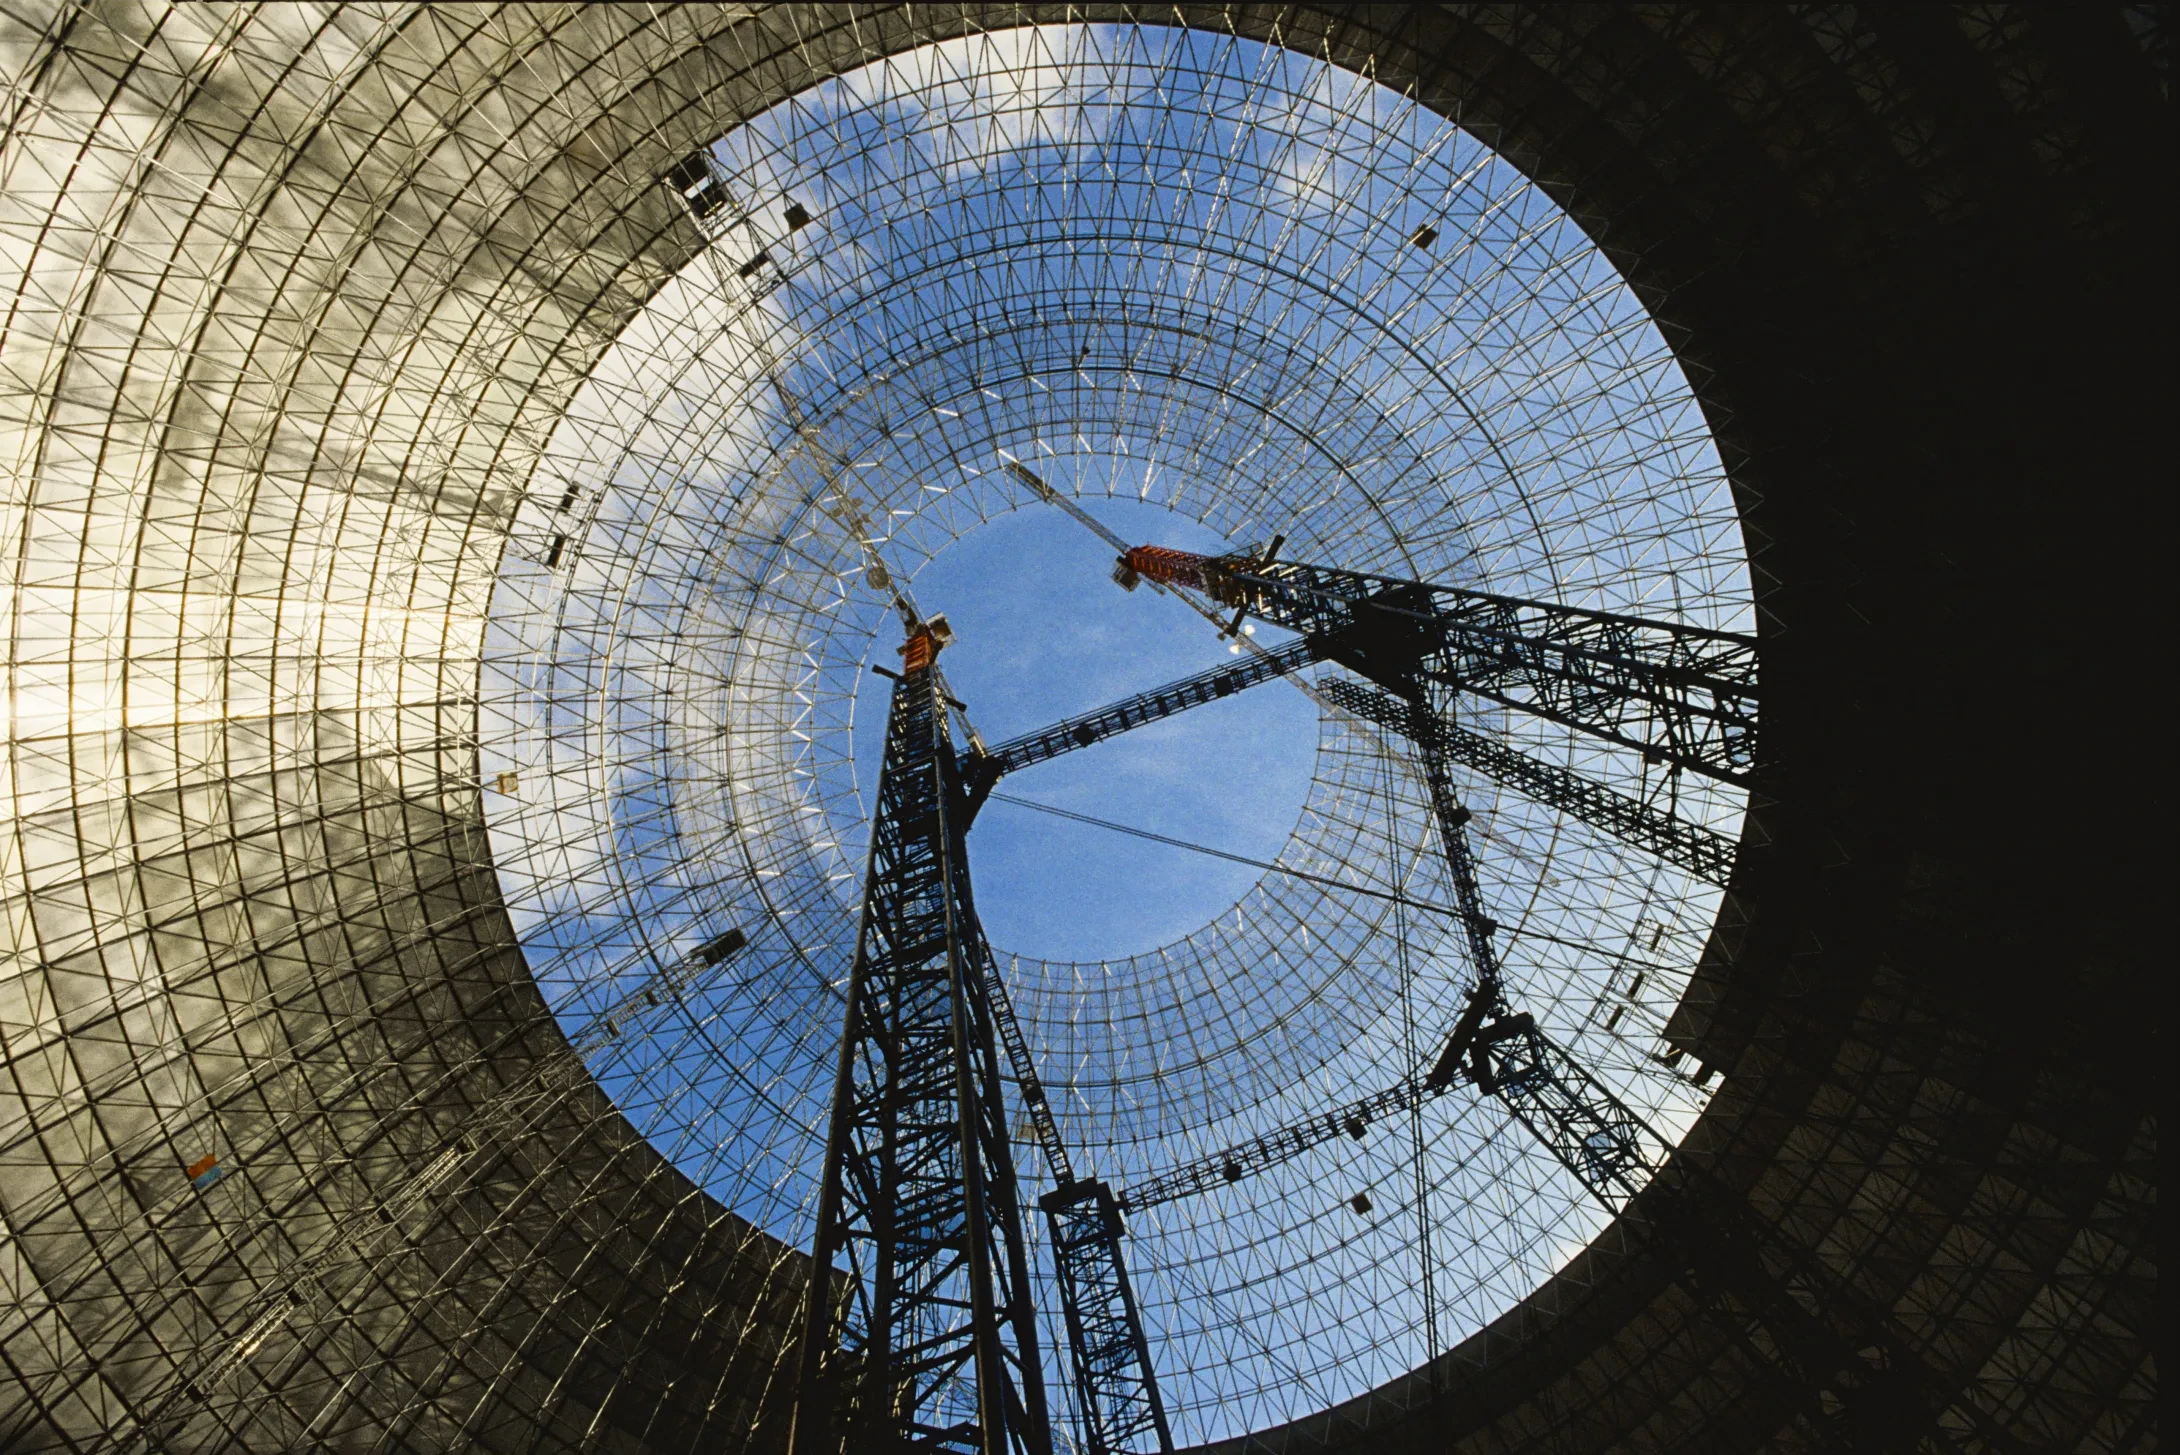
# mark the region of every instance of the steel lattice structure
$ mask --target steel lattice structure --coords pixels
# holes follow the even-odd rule
[[[987,987],[988,955],[974,909],[965,844],[966,816],[932,632],[918,624],[892,697],[859,940],[850,981],[813,1254],[818,1266],[844,1268],[845,1308],[829,1285],[811,1283],[801,1342],[803,1364],[794,1448],[810,1455],[902,1445],[1034,1455],[1051,1450],[1051,1434],[1029,1290],[1020,1204],[1000,1080],[997,1017]]]
[[[562,1024],[584,1025],[733,926],[750,942],[712,978],[587,1058],[604,1091],[668,1162],[781,1249],[808,1247],[832,1053],[854,933],[871,771],[850,750],[854,687],[890,606],[869,568],[910,580],[923,560],[996,513],[1041,506],[1002,466],[1011,454],[1068,495],[1152,501],[1240,541],[1287,529],[1297,551],[1337,539],[1347,563],[1623,610],[1733,629],[1748,613],[1733,514],[1705,431],[1663,339],[1586,237],[1528,181],[1459,128],[1347,72],[1226,35],[1126,26],[1009,31],[894,57],[726,132],[702,173],[663,164],[648,185],[705,243],[614,334],[534,442],[495,586],[467,608],[484,663],[477,743],[490,855],[530,971]],[[1310,1191],[1329,1171],[1298,1162],[1260,1182],[1131,1219],[1130,1269],[1178,1440],[1262,1426],[1385,1377],[1497,1315],[1600,1224],[1589,1204],[1500,1119],[1456,1118],[1423,1168],[1438,1222],[1516,1182],[1533,1191],[1483,1242],[1442,1242],[1435,1312],[1415,1303],[1414,1156],[1393,1137],[1348,1144],[1334,1178],[1377,1189],[1382,1214],[1353,1229]],[[1459,1001],[1428,925],[1399,932],[1387,902],[1269,879],[1202,932],[1152,953],[1085,967],[998,955],[1061,1134],[1114,1187],[1380,1088],[1386,1037],[1451,1019]],[[1546,804],[1478,783],[1489,895],[1526,904],[1510,976],[1662,1124],[1684,1127],[1703,1100],[1657,1036],[1711,917],[1716,887]],[[1370,731],[1331,717],[1286,863],[1431,896],[1427,796]],[[1506,722],[1469,724],[1531,757],[1641,795],[1641,759]],[[407,616],[358,613],[379,667],[358,686],[404,701]],[[1684,786],[1677,812],[1731,834],[1738,791]],[[1054,1317],[1045,1228],[1031,1222],[1040,1314]],[[1197,1022],[1184,1038],[1145,1037],[1153,1006]],[[460,471],[459,453],[401,469]]]
[[[1062,1184],[1040,1199],[1050,1224],[1062,1314],[1067,1327],[1071,1370],[1082,1426],[1082,1447],[1091,1453],[1171,1451],[1174,1445],[1153,1370],[1147,1368],[1147,1337],[1126,1270],[1123,1215],[1110,1189],[1094,1178]]]
[[[1520,593],[1548,578],[1554,600],[1730,630],[1747,620],[1729,502],[1666,345],[1572,224],[1474,141],[1389,96],[1231,39],[1096,27],[999,35],[884,63],[732,134],[664,189],[715,241],[619,339],[559,428],[496,595],[485,769],[520,775],[492,817],[496,858],[541,979],[583,1006],[671,940],[729,922],[778,927],[749,1001],[705,1007],[694,1035],[608,1087],[641,1127],[728,1204],[786,1242],[807,1245],[816,1139],[864,856],[870,765],[853,761],[850,729],[864,664],[891,619],[890,584],[994,514],[1046,507],[1009,464],[1031,458],[1053,490],[1160,503],[1239,541],[1287,530],[1293,557],[1336,540],[1344,561]],[[1449,1025],[1460,1004],[1441,927],[1410,922],[1404,975],[1389,904],[1272,879],[1195,937],[1102,967],[1047,964],[1002,945],[998,960],[1062,1136],[1114,1188],[1383,1087],[1385,1045],[1407,1003],[1419,1026]],[[1512,1178],[1537,1189],[1467,1272],[1444,1271],[1446,1328],[1433,1335],[1414,1293],[1414,1157],[1391,1137],[1347,1145],[1341,1179],[1377,1188],[1384,1214],[1334,1240],[1340,1274],[1279,1252],[1333,1235],[1311,1165],[1131,1221],[1129,1267],[1178,1440],[1242,1429],[1332,1394],[1307,1368],[1365,1381],[1485,1318],[1599,1213],[1504,1120],[1459,1116],[1426,1160],[1439,1220]],[[1684,1127],[1704,1097],[1657,1036],[1716,900],[1714,881],[1557,805],[1477,779],[1489,896],[1533,905],[1509,925],[1512,977],[1660,1124]],[[1287,863],[1363,884],[1438,895],[1427,792],[1369,727],[1330,716]],[[1503,717],[1467,724],[1505,749],[1645,802],[1730,838],[1743,800],[1735,785],[1660,779],[1635,751]],[[1141,1038],[1155,1005],[1204,1008],[1193,1054]],[[1066,1345],[1041,1228],[1029,1253],[1047,1349]],[[1081,180],[1119,155],[1142,172],[1124,185]],[[1123,263],[1123,237],[1167,260],[1153,273]],[[937,207],[964,222],[943,246],[921,221]],[[1421,310],[1464,321],[1418,335],[1399,321]],[[1381,1321],[1392,1308],[1417,1340],[1396,1354]],[[1426,251],[1408,241],[1427,212],[1444,234]],[[1369,317],[1362,351],[1331,320]],[[1315,156],[1314,192],[1280,180]],[[1168,214],[1142,207],[1149,195],[1199,200]],[[1333,156],[1379,155],[1352,173]]]
[[[1649,761],[1745,783],[1758,762],[1755,641],[1749,637],[1630,617],[1313,565],[1236,556],[1213,558],[1158,547],[1139,547],[1115,565],[1123,584],[1132,587],[1140,574],[1191,587],[1245,616],[1252,613],[1303,634],[1320,653],[1391,687],[1428,681],[1460,689],[1637,750]]]
[[[2001,665],[2051,675],[1963,579],[2087,569],[2066,508],[2007,532],[1948,471],[2003,487],[2017,419],[2022,472],[2128,480],[2083,406],[2116,378],[2086,319],[2133,317],[2120,191],[2164,64],[2159,20],[1970,8],[1896,19],[1824,8],[563,6],[29,0],[0,12],[0,532],[9,774],[0,786],[0,1446],[37,1450],[678,1451],[786,1442],[804,1315],[849,1285],[810,1263],[879,782],[868,740],[901,601],[987,530],[1075,514],[1205,552],[1322,563],[1319,628],[1388,582],[1424,582],[1537,652],[1437,651],[1475,693],[1430,716],[1273,624],[1250,657],[1166,664],[1051,713],[975,693],[965,804],[987,828],[1132,730],[1180,711],[1312,713],[1316,748],[1271,869],[1167,942],[1072,957],[1005,936],[979,953],[1020,1200],[1023,1276],[1062,1450],[1085,1442],[1069,1388],[1109,1391],[1113,1442],[1317,1441],[1369,1440],[1454,1398],[1501,1445],[1761,1448],[1812,1382],[1860,1421],[1930,1417],[1969,1447],[2139,1450],[2154,1439],[2154,1113],[2113,1090],[2120,1026],[2066,1061],[2123,956],[2070,924],[2028,1038],[1990,1032],[1963,927],[1998,961],[2022,920],[1964,830],[1974,719],[1932,704]],[[1546,718],[1521,706],[1569,679],[1544,660],[1614,618],[1696,646],[1709,689],[1588,734],[1634,680],[1613,664]],[[1645,1188],[1600,1198],[1564,1086],[1643,1127]],[[1472,1001],[1481,926],[1507,997],[1478,1082],[1429,1075]],[[2009,847],[2021,884],[2097,858],[2090,833],[2064,851]],[[1119,609],[1213,634],[1170,598],[1103,587]],[[2036,914],[2106,923],[2085,876]],[[1711,1255],[1646,1287],[1651,1237]],[[1784,780],[1745,779],[1754,744],[1796,746]],[[1721,1318],[1770,1331],[1778,1362],[1741,1354]],[[1562,612],[1537,634],[1493,601]],[[1141,1334],[1161,1405],[1123,1353]],[[1456,808],[1468,870],[1441,851]]]

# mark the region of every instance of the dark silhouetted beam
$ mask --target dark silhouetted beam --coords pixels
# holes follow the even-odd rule
[[[1734,865],[1737,847],[1729,837],[1661,811],[1567,769],[1547,764],[1479,735],[1433,717],[1430,728],[1444,757],[1631,844],[1638,846],[1714,885],[1727,886]],[[1320,690],[1332,701],[1358,717],[1406,735],[1410,730],[1407,704],[1375,688],[1336,679],[1320,683]]]
[[[963,769],[972,815],[1003,775],[1048,760],[1303,669],[1318,659],[1306,643],[1297,642],[1165,685],[1007,741],[965,760]]]
[[[1267,562],[1244,556],[1209,557],[1155,547],[1136,547],[1123,556],[1115,576],[1124,586],[1142,578],[1196,590],[1218,603],[1292,629],[1307,638],[1318,655],[1405,695],[1405,684],[1421,680],[1467,692],[1636,748],[1651,759],[1722,780],[1745,784],[1758,763],[1756,645],[1752,638],[1725,632],[1293,562]]]

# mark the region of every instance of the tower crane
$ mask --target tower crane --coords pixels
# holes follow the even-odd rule
[[[1735,844],[1726,836],[1560,766],[1544,762],[1447,720],[1432,723],[1437,750],[1450,762],[1487,775],[1620,840],[1639,846],[1715,885],[1726,886],[1735,858]],[[973,752],[963,766],[972,816],[980,809],[1000,780],[1006,775],[1261,684],[1294,675],[1329,658],[1324,638],[1306,637],[1118,701]],[[1408,709],[1395,697],[1365,684],[1335,679],[1318,683],[1318,690],[1331,704],[1357,719],[1406,734]]]
[[[1417,686],[1452,688],[1639,750],[1647,761],[1746,786],[1759,755],[1755,641],[1734,633],[1273,559],[1272,552],[1211,556],[1141,545],[1120,555],[1113,576],[1128,590],[1145,581],[1192,590],[1243,617],[1253,615],[1300,633],[1319,653],[1404,698]]]
[[[1359,1137],[1370,1113],[1416,1104],[1464,1079],[1503,1104],[1609,1213],[1649,1226],[1699,1307],[1736,1336],[1761,1374],[1830,1449],[1887,1450],[1902,1429],[1927,1429],[1944,1395],[1887,1310],[1867,1307],[1819,1260],[1758,1215],[1713,1173],[1668,1158],[1673,1147],[1508,998],[1465,831],[1471,816],[1453,786],[1453,696],[1463,690],[1641,751],[1647,760],[1745,785],[1758,769],[1753,641],[1730,634],[1270,559],[1270,552],[1214,557],[1139,546],[1121,555],[1114,576],[1126,588],[1145,578],[1196,591],[1214,601],[1297,630],[1317,656],[1339,662],[1383,690],[1334,682],[1330,700],[1411,740],[1420,757],[1473,971],[1464,1008],[1430,1071],[1352,1106],[1157,1177],[1122,1200],[1139,1207],[1236,1179],[1345,1133]],[[1996,1427],[1981,1431],[2000,1449],[2013,1445]]]
[[[1121,1253],[1121,1215],[1109,1187],[1075,1174],[976,913],[967,865],[968,789],[949,727],[950,696],[935,660],[953,635],[942,616],[911,624],[893,689],[856,956],[851,973],[812,1256],[820,1273],[846,1263],[845,1280],[813,1277],[802,1318],[801,1367],[792,1449],[799,1455],[900,1448],[993,1455],[1050,1455],[1052,1440],[998,1060],[1003,1047],[1057,1187],[1040,1201],[1051,1225],[1085,1449],[1104,1455],[1164,1455],[1173,1445]]]
[[[1466,691],[1641,751],[1647,760],[1741,784],[1757,770],[1753,642],[1730,634],[1286,562],[1266,552],[1216,558],[1134,546],[1114,572],[1123,586],[1151,579],[1234,611],[1231,634],[1251,612],[1300,633],[1301,640],[997,745],[956,754],[935,659],[949,638],[941,618],[912,625],[895,685],[814,1250],[819,1268],[850,1264],[846,1281],[812,1280],[805,1317],[797,1455],[903,1440],[936,1450],[1033,1454],[1051,1449],[997,1058],[1004,1048],[1057,1187],[1040,1202],[1051,1223],[1085,1449],[1108,1452],[1172,1449],[1121,1247],[1124,1214],[1231,1183],[1467,1083],[1499,1102],[1610,1212],[1651,1229],[1704,1313],[1735,1331],[1763,1379],[1800,1410],[1819,1442],[1841,1449],[1869,1448],[1894,1416],[1932,1408],[1929,1377],[1881,1311],[1862,1312],[1827,1273],[1708,1173],[1668,1159],[1672,1146],[1509,998],[1452,768],[1483,766],[1718,883],[1732,859],[1720,836],[1465,732],[1452,721],[1456,697]],[[1359,720],[1406,737],[1418,752],[1471,970],[1463,1009],[1434,1062],[1375,1095],[1121,1191],[1075,1174],[974,911],[963,842],[970,819],[1002,776],[1326,660],[1369,681],[1324,683],[1324,698]],[[965,1377],[974,1385],[974,1416],[943,1424],[949,1390]]]
[[[1049,1455],[1052,1448],[1015,1176],[1001,1091],[995,1018],[967,874],[958,772],[936,657],[951,635],[942,617],[911,627],[893,689],[857,948],[850,976],[800,1344],[801,1368],[791,1446],[796,1455],[902,1448],[993,1455]],[[845,1284],[826,1275],[845,1262]]]

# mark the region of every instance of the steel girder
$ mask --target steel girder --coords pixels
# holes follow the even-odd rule
[[[913,635],[892,699],[857,951],[852,971],[813,1252],[819,1271],[845,1267],[845,1282],[813,1277],[803,1320],[802,1371],[793,1445],[796,1455],[913,1448],[999,1455],[1047,1455],[1051,1447],[1017,1190],[1003,1105],[994,1016],[966,866],[962,791],[929,634]],[[962,1379],[974,1383],[974,1416],[964,1419],[957,1387]]]
[[[1148,1358],[1146,1337],[1120,1248],[1124,1230],[1121,1211],[1110,1189],[1101,1180],[1089,1179],[1062,1185],[1040,1200],[1050,1225],[1067,1326],[1084,1451],[1089,1455],[1172,1455],[1173,1439]]]
[[[1300,671],[1319,659],[1309,644],[1298,642],[1171,683],[1007,741],[970,757],[965,767],[973,805],[980,805],[1002,776],[1221,698],[1252,686]]]
[[[1450,761],[1492,778],[1723,888],[1728,885],[1737,853],[1732,839],[1565,768],[1543,762],[1440,717],[1430,728],[1434,749]],[[1255,654],[1239,664],[1212,669],[1021,735],[970,756],[963,765],[973,815],[1003,776],[1298,671],[1327,658],[1328,639],[1307,638]],[[1406,705],[1383,692],[1333,677],[1319,682],[1315,690],[1354,717],[1412,736]]]
[[[1540,804],[1558,809],[1621,840],[1644,849],[1716,886],[1728,885],[1737,852],[1732,839],[1573,772],[1538,760],[1440,718],[1427,725],[1435,749],[1449,760],[1517,789]],[[1337,705],[1357,716],[1406,735],[1412,730],[1405,705],[1382,691],[1334,678],[1319,684],[1319,689]]]
[[[1393,1086],[1203,1158],[1176,1166],[1125,1189],[1117,1198],[1120,1208],[1132,1212],[1199,1194],[1290,1161],[1343,1135],[1359,1140],[1379,1118],[1406,1111],[1444,1088],[1412,1077]]]
[[[1463,690],[1638,750],[1649,759],[1724,781],[1746,785],[1759,760],[1755,641],[1736,634],[1300,563],[1266,561],[1250,556],[1209,557],[1152,547],[1137,547],[1122,557],[1116,578],[1128,585],[1132,574],[1199,590],[1215,601],[1302,633],[1320,654],[1398,692],[1416,678]]]
[[[972,919],[978,953],[1000,1039],[1012,1067],[1037,1140],[1053,1176],[1056,1188],[1040,1200],[1050,1222],[1083,1450],[1099,1455],[1142,1455],[1148,1448],[1169,1455],[1173,1446],[1141,1317],[1127,1276],[1122,1241],[1125,1230],[1119,1207],[1102,1181],[1077,1178],[994,958]]]

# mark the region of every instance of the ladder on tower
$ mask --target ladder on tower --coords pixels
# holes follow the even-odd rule
[[[1076,1176],[973,904],[965,845],[973,792],[948,731],[949,694],[934,662],[951,635],[940,616],[912,627],[894,683],[866,888],[821,1188],[792,1451],[804,1455],[882,1448],[1039,1455],[1052,1449],[1017,1190],[998,1070],[1004,1052],[1057,1187],[1041,1201],[1053,1239],[1084,1451],[1100,1455],[1170,1455],[1173,1445],[1122,1251],[1122,1213],[1105,1183]],[[845,1260],[845,1285],[821,1275]]]
[[[1016,1181],[1002,1097],[995,1017],[968,881],[960,784],[936,657],[950,635],[937,617],[910,629],[892,696],[860,929],[850,978],[802,1329],[793,1455],[912,1449],[960,1455],[1049,1455],[1052,1448]]]

